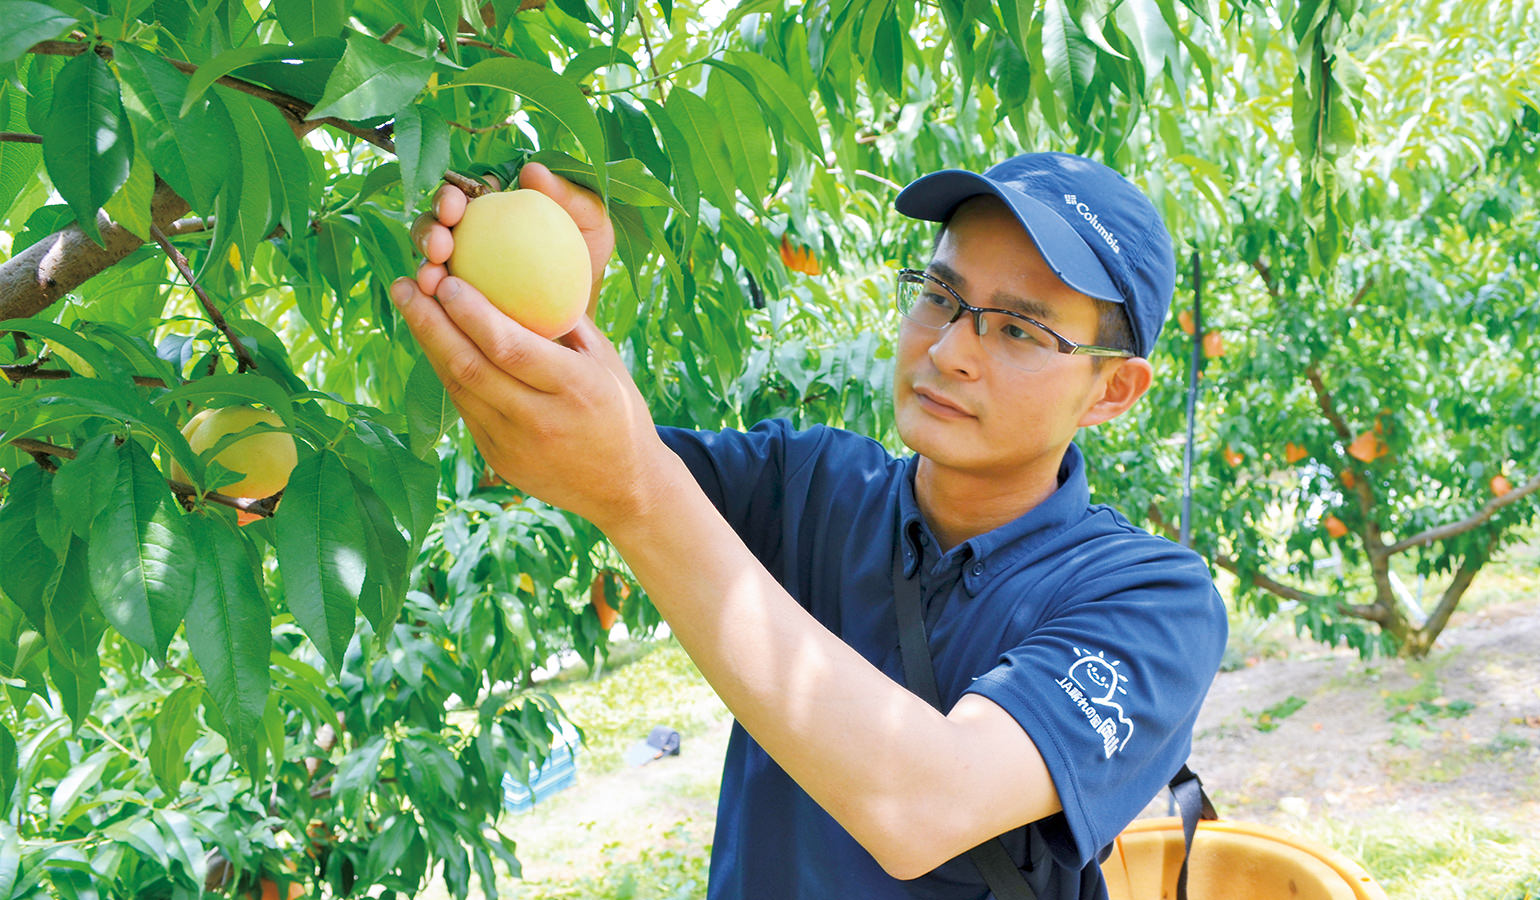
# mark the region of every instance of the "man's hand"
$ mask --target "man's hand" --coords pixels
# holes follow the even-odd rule
[[[533,333],[492,306],[481,293],[464,280],[451,276],[436,279],[437,300],[423,293],[419,281],[401,277],[391,287],[392,298],[460,412],[482,454],[497,473],[523,491],[585,517],[601,528],[617,527],[652,507],[667,491],[662,481],[680,475],[681,463],[659,440],[644,400],[612,345],[587,318],[558,343]]]
[[[543,165],[531,162],[519,171],[520,188],[537,190],[551,197],[568,212],[578,226],[588,247],[592,266],[592,286],[588,314],[593,319],[600,281],[616,246],[613,226],[598,196],[553,173]],[[410,232],[413,242],[425,258],[415,275],[422,293],[433,296],[448,273],[445,265],[453,250],[452,229],[462,218],[468,199],[459,188],[445,184],[437,190],[428,212],[420,215],[414,222]],[[494,179],[488,179],[494,188],[499,186]]]

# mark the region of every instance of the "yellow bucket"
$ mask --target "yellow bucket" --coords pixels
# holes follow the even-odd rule
[[[1268,826],[1224,820],[1199,822],[1189,864],[1188,895],[1191,900],[1386,900],[1386,894],[1358,864],[1330,848]],[[1185,847],[1180,818],[1137,819],[1118,838],[1103,867],[1111,900],[1174,900]]]

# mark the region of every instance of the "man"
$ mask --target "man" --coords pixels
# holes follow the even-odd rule
[[[870,439],[823,427],[795,433],[784,421],[717,435],[656,428],[617,353],[587,320],[559,343],[544,341],[511,322],[442,268],[465,197],[447,188],[413,232],[429,261],[392,293],[492,466],[513,484],[586,517],[606,533],[737,721],[726,759],[710,877],[710,898],[980,898],[990,893],[968,850],[999,835],[1013,866],[1041,899],[1105,896],[1096,856],[1186,760],[1193,722],[1223,652],[1226,618],[1203,561],[1189,551],[1136,529],[1110,508],[1091,505],[1075,432],[1126,412],[1151,384],[1148,356],[1168,309],[1175,276],[1170,239],[1152,206],[1131,184],[1102,165],[1067,154],[1024,154],[981,174],[947,171],[919,179],[896,198],[900,212],[944,224],[927,269],[901,273],[894,397],[898,432],[915,456],[896,460]],[[893,597],[902,590],[918,592],[942,710],[905,689]],[[596,198],[532,165],[520,182],[555,196],[582,226],[599,276],[614,242]]]

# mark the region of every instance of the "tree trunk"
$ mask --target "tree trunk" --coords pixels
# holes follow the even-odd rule
[[[0,266],[0,320],[32,316],[47,308],[67,293],[126,257],[145,241],[99,212],[97,219],[104,245],[98,245],[76,225],[71,225],[32,245]],[[151,219],[157,226],[164,228],[189,211],[189,204],[157,178],[151,204]]]

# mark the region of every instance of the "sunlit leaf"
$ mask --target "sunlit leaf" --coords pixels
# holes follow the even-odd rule
[[[277,537],[276,545],[285,599],[295,619],[335,672],[341,670],[343,654],[354,633],[354,621],[367,570],[367,537],[358,516],[355,494],[345,466],[335,452],[328,450],[303,456],[291,474],[283,499],[273,519]]]
[[[55,81],[53,103],[44,133],[43,158],[55,188],[69,204],[84,231],[100,243],[96,214],[102,206],[128,178],[133,154],[133,134],[119,93],[118,82],[107,63],[96,54],[87,52],[70,59],[61,69]]]
[[[313,119],[329,117],[356,120],[395,114],[426,85],[433,70],[432,60],[355,32],[349,36],[346,50],[327,82],[325,92],[307,117]]]

